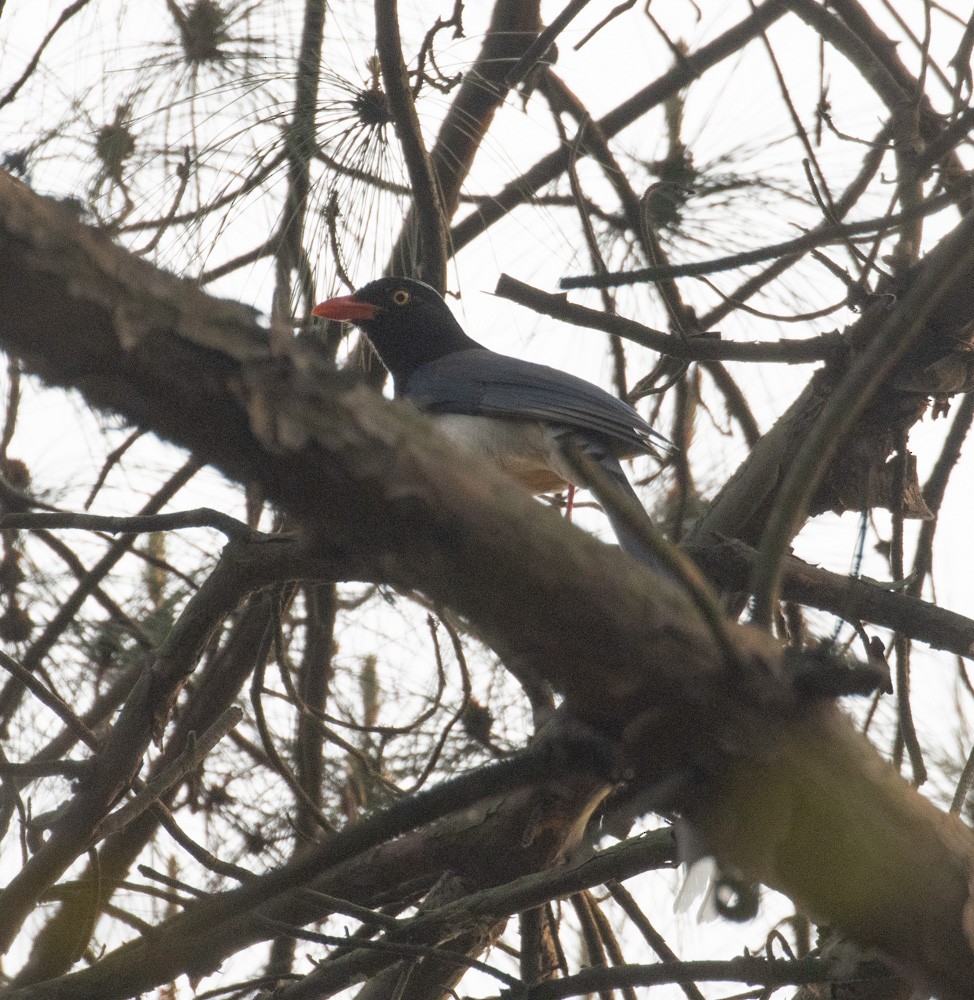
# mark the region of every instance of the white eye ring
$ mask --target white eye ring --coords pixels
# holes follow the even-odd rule
[[[397,306],[405,306],[410,300],[410,294],[408,291],[400,289],[393,293],[392,300]]]

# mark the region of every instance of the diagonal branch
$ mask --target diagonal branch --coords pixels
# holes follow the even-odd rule
[[[565,294],[548,293],[502,274],[495,290],[495,294],[572,325],[595,329],[625,338],[667,356],[687,360],[719,359],[736,361],[771,362],[794,364],[826,360],[842,354],[845,349],[842,335],[832,333],[810,338],[760,342],[725,341],[715,337],[682,338],[647,327],[631,319],[570,302]]]
[[[756,600],[755,617],[759,623],[769,624],[780,585],[783,559],[787,548],[806,516],[810,500],[829,464],[853,424],[952,292],[968,279],[974,269],[974,215],[973,211],[926,259],[923,270],[883,327],[846,373],[805,438],[790,467],[764,531],[752,585]]]

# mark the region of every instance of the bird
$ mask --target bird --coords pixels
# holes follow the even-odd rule
[[[311,309],[316,317],[356,324],[363,331],[392,379],[395,398],[407,400],[431,418],[438,430],[479,458],[498,466],[536,495],[575,486],[600,494],[595,484],[585,482],[563,450],[569,439],[582,449],[625,493],[640,502],[619,461],[648,453],[659,458],[673,447],[666,437],[653,429],[629,404],[592,383],[557,369],[496,352],[469,337],[437,290],[420,280],[387,276],[367,283],[349,295],[328,298]],[[657,570],[660,565],[640,537],[603,501],[605,510],[622,549]]]

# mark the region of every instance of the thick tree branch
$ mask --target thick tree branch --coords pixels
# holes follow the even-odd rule
[[[783,599],[827,611],[851,621],[861,621],[902,633],[933,648],[968,658],[974,657],[974,620],[900,591],[886,589],[867,581],[832,572],[790,557],[784,561],[781,594]],[[690,547],[689,552],[711,580],[724,589],[732,591],[746,591],[752,573],[756,554],[754,549],[741,542],[729,540],[708,546]]]

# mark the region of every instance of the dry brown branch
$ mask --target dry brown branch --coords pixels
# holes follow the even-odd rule
[[[595,329],[622,337],[671,357],[686,360],[730,360],[798,364],[836,358],[846,350],[844,338],[838,332],[811,338],[765,342],[733,342],[705,336],[683,338],[652,329],[632,320],[570,302],[565,294],[548,293],[502,274],[495,290],[495,294],[572,325]]]
[[[918,598],[860,579],[855,579],[814,566],[791,557],[783,565],[782,598],[827,611],[851,621],[863,621],[906,634],[916,640],[967,658],[974,656],[974,620]],[[725,591],[745,591],[752,576],[755,550],[740,541],[726,540],[712,545],[692,545],[689,552],[710,578]]]

